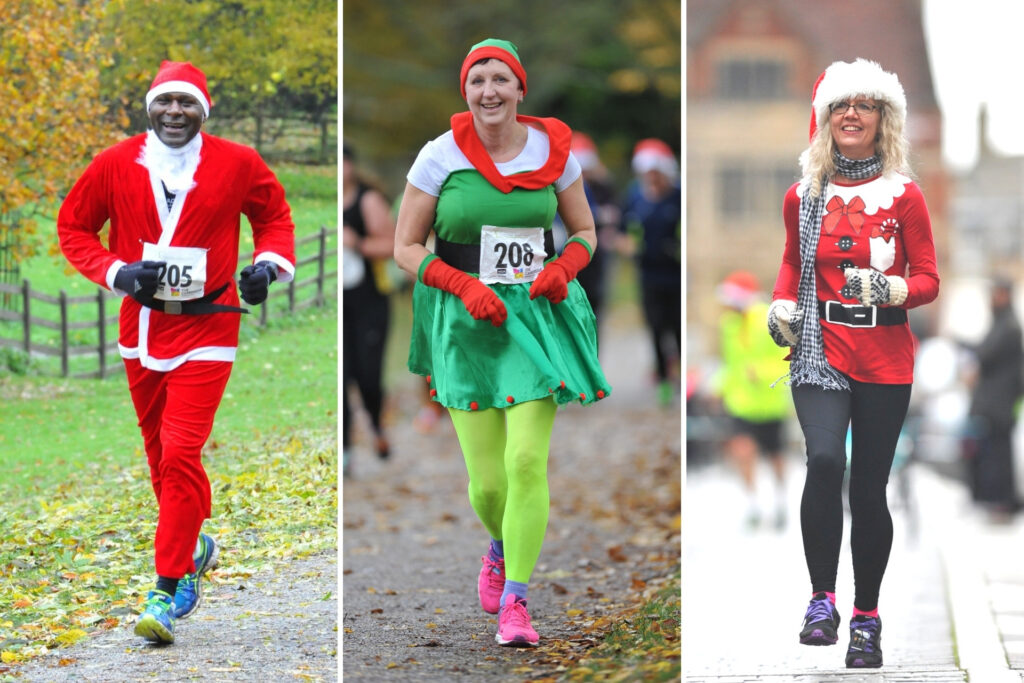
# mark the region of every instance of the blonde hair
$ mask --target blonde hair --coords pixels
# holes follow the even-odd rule
[[[913,175],[909,163],[909,142],[905,135],[903,122],[899,116],[895,115],[885,101],[878,101],[880,118],[875,146],[875,151],[882,163],[882,174],[899,173],[909,176]],[[809,147],[801,154],[800,161],[803,174],[801,183],[809,187],[811,197],[818,197],[823,190],[822,181],[823,175],[830,180],[836,176],[835,153],[838,149],[832,135],[827,116],[825,125],[818,125]]]

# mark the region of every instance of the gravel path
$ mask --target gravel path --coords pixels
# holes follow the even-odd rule
[[[475,584],[488,538],[467,501],[465,467],[450,422],[445,418],[434,433],[422,436],[408,426],[417,407],[415,385],[401,395],[390,432],[393,456],[381,462],[367,449],[356,449],[351,477],[345,479],[343,507],[343,677],[347,681],[529,680],[554,676],[573,663],[565,650],[584,652],[596,642],[586,633],[589,624],[636,598],[643,585],[672,573],[679,565],[680,405],[659,409],[649,377],[650,360],[644,333],[637,326],[606,326],[602,338],[602,360],[614,391],[611,397],[587,408],[572,404],[558,411],[549,462],[551,513],[544,547],[530,586],[530,612],[542,642],[539,649],[503,648],[495,644],[496,617],[479,610]]]
[[[337,555],[331,552],[298,560],[273,572],[220,584],[204,580],[203,604],[193,616],[177,622],[174,645],[157,646],[133,635],[134,617],[130,617],[114,629],[99,632],[69,648],[56,649],[13,670],[16,681],[74,682],[185,681],[337,681]]]

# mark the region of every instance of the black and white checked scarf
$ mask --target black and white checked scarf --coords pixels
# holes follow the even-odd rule
[[[819,196],[810,197],[810,184],[806,185],[800,204],[799,221],[801,268],[798,289],[797,309],[804,311],[799,342],[793,352],[790,368],[790,385],[814,384],[830,390],[849,390],[849,385],[844,376],[829,365],[824,352],[821,328],[819,320],[815,276],[815,263],[823,216],[829,178],[823,176]],[[876,156],[861,160],[850,160],[837,151],[835,155],[837,173],[853,180],[864,180],[879,174],[882,169],[882,161]]]

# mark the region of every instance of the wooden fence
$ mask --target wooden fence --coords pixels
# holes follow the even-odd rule
[[[29,280],[25,279],[20,286],[0,283],[0,296],[14,298],[21,302],[21,311],[0,309],[0,349],[10,349],[25,354],[32,362],[60,357],[60,376],[82,378],[102,378],[123,369],[118,350],[118,318],[120,298],[100,286],[93,295],[69,296],[62,289],[57,297],[32,290]],[[329,238],[337,236],[337,229],[321,228],[319,233],[296,239],[296,278],[285,287],[271,285],[267,301],[259,306],[259,314],[242,317],[252,320],[251,324],[265,326],[272,315],[291,313],[315,306],[320,306],[335,298],[338,273],[338,248]],[[94,359],[95,369],[72,372],[71,361],[81,357]],[[249,256],[239,259],[239,269],[249,263]],[[48,363],[38,363],[34,365],[46,373]],[[80,342],[72,337],[89,337],[89,342]],[[46,336],[48,344],[38,342],[39,336]],[[312,274],[302,277],[313,268]]]

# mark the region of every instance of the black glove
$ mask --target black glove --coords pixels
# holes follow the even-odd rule
[[[141,297],[151,299],[156,292],[161,272],[166,266],[166,262],[158,261],[140,260],[123,266],[117,271],[114,277],[114,287],[119,290],[125,292],[134,298]]]
[[[247,266],[241,271],[239,283],[242,299],[250,305],[258,305],[267,299],[269,285],[277,279],[278,273],[278,265],[268,261],[263,261]]]

